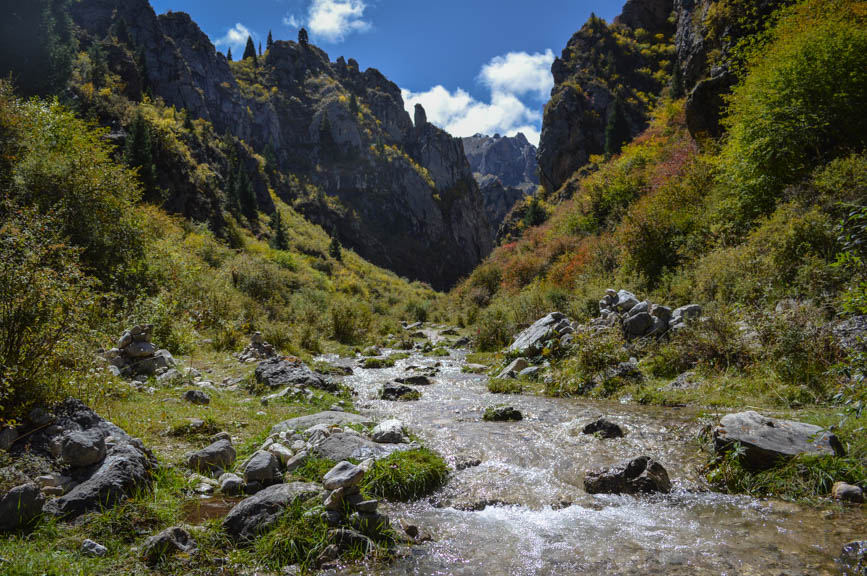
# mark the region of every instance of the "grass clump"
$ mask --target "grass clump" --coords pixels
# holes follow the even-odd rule
[[[366,358],[362,364],[362,368],[367,369],[378,369],[389,368],[394,367],[396,361],[394,357],[373,357],[369,358]]]
[[[314,457],[309,457],[303,464],[290,473],[293,481],[313,482],[320,483],[325,474],[329,471],[336,465],[335,461],[326,458]]]
[[[425,448],[415,450],[399,451],[375,462],[364,478],[363,488],[369,495],[400,501],[414,500],[430,494],[443,485],[447,477],[448,469],[444,460],[437,454]]]
[[[206,417],[199,422],[194,420],[190,420],[170,426],[167,436],[191,439],[198,439],[204,437],[208,437],[218,433],[224,429],[213,417]]]
[[[507,378],[491,378],[488,382],[487,387],[490,392],[496,394],[521,394],[523,391],[523,385],[519,380]]]
[[[313,568],[315,561],[329,543],[328,536],[328,526],[320,513],[307,504],[295,500],[287,509],[277,522],[273,529],[256,541],[255,546],[256,555],[268,566],[274,569],[279,569],[284,566],[298,564],[304,571]]]

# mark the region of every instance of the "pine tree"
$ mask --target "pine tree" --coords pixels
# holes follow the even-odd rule
[[[266,44],[266,48],[269,52],[273,46],[273,39],[271,30],[269,30],[269,31]]]
[[[302,27],[298,33],[298,42],[302,47],[306,47],[309,43],[309,39],[307,30]]]
[[[129,44],[130,40],[127,23],[125,19],[121,17],[117,20],[115,22],[112,27],[113,29],[113,34],[119,43],[127,45]]]
[[[194,125],[193,125],[191,113],[187,109],[184,112],[184,123],[183,125],[185,130],[192,133],[195,129]]]
[[[281,212],[277,209],[272,216],[270,224],[272,231],[271,246],[278,250],[287,250],[289,247],[289,240],[282,218]]]
[[[237,175],[235,180],[236,190],[236,196],[239,202],[241,212],[252,225],[255,221],[258,205],[253,185],[246,171],[243,167],[241,162],[239,162]]]
[[[247,42],[243,56],[243,61],[249,58],[253,58],[254,66],[257,62],[257,59],[255,46],[251,36],[248,36]]]
[[[228,61],[232,63],[233,59],[231,48],[228,48],[227,52],[227,56],[226,56]]]
[[[127,165],[138,170],[138,174],[146,193],[146,198],[153,200],[158,200],[157,189],[157,173],[154,161],[153,144],[150,127],[142,113],[138,112],[129,127],[124,152],[124,159]]]
[[[605,132],[605,156],[609,158],[613,155],[619,153],[625,143],[629,141],[631,134],[624,103],[622,97],[618,94],[612,107],[609,112]]]
[[[261,41],[260,40],[258,47],[258,55],[260,58],[263,54]]]
[[[342,261],[342,246],[339,239],[338,235],[338,231],[336,226],[332,229],[331,240],[329,247],[329,255],[333,258],[339,262]]]
[[[523,221],[526,228],[536,226],[543,223],[547,218],[547,214],[540,204],[538,198],[534,195],[531,199],[530,203],[527,208]]]
[[[235,157],[231,155],[229,162],[228,172],[225,181],[225,185],[226,207],[230,213],[237,215],[240,211],[240,200],[238,192],[237,177],[237,161]]]
[[[268,175],[272,177],[274,176],[278,168],[278,163],[275,151],[273,146],[270,141],[265,147],[264,152],[265,166],[265,170]]]

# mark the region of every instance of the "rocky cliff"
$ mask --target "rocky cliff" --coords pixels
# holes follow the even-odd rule
[[[186,13],[156,15],[146,0],[83,0],[73,5],[73,18],[85,33],[96,39],[105,38],[120,19],[124,21],[139,59],[138,71],[146,88],[168,104],[212,123],[219,133],[231,133],[269,161],[269,186],[312,220],[337,232],[342,243],[374,263],[444,289],[469,272],[491,251],[493,243],[481,196],[464,153],[462,142],[427,122],[423,110],[417,111],[415,123],[405,111],[399,88],[374,69],[360,70],[354,59],[331,61],[327,53],[312,45],[278,41],[259,61],[228,62]],[[262,202],[271,202],[265,186]]]
[[[494,236],[509,211],[516,203],[527,195],[534,193],[538,185],[536,149],[523,134],[519,133],[513,137],[477,135],[462,139],[466,155],[475,178],[480,188],[488,221]]]
[[[740,72],[740,45],[767,26],[775,11],[789,0],[627,0],[619,17],[609,24],[594,16],[574,35],[552,67],[555,84],[545,112],[538,156],[541,183],[549,194],[557,192],[576,171],[587,165],[592,155],[612,154],[646,127],[649,111],[663,94],[687,98],[686,113],[689,130],[697,138],[721,136],[723,129],[720,122],[725,104],[724,97],[738,81]]]

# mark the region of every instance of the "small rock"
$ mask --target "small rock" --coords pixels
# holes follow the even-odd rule
[[[344,488],[340,487],[330,492],[324,502],[324,508],[329,511],[341,511],[343,504]]]
[[[230,441],[224,439],[213,443],[205,448],[201,450],[188,454],[186,458],[186,466],[192,470],[209,471],[214,471],[218,469],[227,469],[235,462],[236,454],[235,450]]]
[[[498,422],[513,421],[521,421],[523,417],[522,413],[511,406],[504,406],[502,407],[490,407],[486,409],[483,418],[486,421]]]
[[[0,432],[0,450],[4,450],[8,451],[14,443],[18,438],[17,430],[13,427],[4,427]]]
[[[540,373],[542,369],[540,366],[531,366],[521,370],[518,374],[518,378],[529,379],[533,379],[537,378]]]
[[[427,376],[423,375],[412,375],[396,378],[395,381],[399,383],[417,386],[425,386],[432,385],[433,381]]]
[[[219,477],[220,488],[222,493],[231,496],[241,494],[244,490],[244,480],[239,476],[232,473],[225,473]]]
[[[478,466],[481,464],[481,459],[477,457],[473,456],[465,455],[459,455],[455,457],[455,469],[458,471]]]
[[[45,498],[36,484],[28,483],[13,488],[0,498],[0,533],[13,531],[28,525],[40,515]]]
[[[281,466],[285,467],[287,463],[293,456],[293,452],[283,445],[279,443],[274,443],[268,447],[268,451],[274,455],[277,459]]]
[[[84,555],[95,557],[102,557],[106,555],[108,551],[106,547],[94,541],[89,539],[85,539],[82,544],[81,550]]]
[[[163,559],[176,553],[192,554],[196,552],[198,548],[197,544],[188,531],[181,527],[177,526],[167,529],[154,536],[147,539],[142,547],[142,557],[146,564],[150,565],[154,565]]]
[[[671,489],[671,483],[667,473],[663,466],[648,456],[642,456],[613,467],[594,470],[587,472],[584,481],[585,490],[591,494],[603,493],[618,494],[633,494],[659,492],[668,493]]]
[[[371,438],[374,442],[383,443],[405,443],[408,441],[404,433],[404,428],[403,424],[400,420],[390,419],[381,423],[374,428],[371,434]]]
[[[384,400],[394,401],[401,400],[417,400],[419,395],[417,391],[407,386],[396,383],[386,383],[381,390],[380,397]]]
[[[200,405],[208,405],[211,399],[206,393],[200,390],[187,390],[183,395],[184,400],[193,404]]]
[[[375,513],[377,510],[379,502],[376,500],[365,500],[353,505],[358,512],[365,513]]]
[[[529,365],[528,361],[524,358],[517,358],[504,368],[497,377],[502,379],[505,378],[514,377],[514,375],[528,367]]]
[[[583,434],[597,434],[601,437],[607,439],[619,438],[624,436],[622,429],[616,424],[604,418],[599,419],[586,425],[582,430]]]
[[[860,487],[848,484],[844,482],[837,482],[833,485],[831,493],[834,499],[847,502],[858,503],[864,502],[863,491]]]
[[[363,478],[365,473],[362,469],[348,462],[344,461],[334,466],[323,478],[323,484],[326,489],[333,490],[340,488],[352,488],[359,484]]]
[[[321,497],[322,493],[321,487],[315,484],[294,482],[285,484],[276,484],[261,491],[237,504],[227,515],[222,524],[224,530],[232,539],[250,542],[273,525],[290,505],[297,501],[304,501],[314,497]]]
[[[276,457],[272,453],[260,450],[254,453],[246,463],[244,467],[244,479],[249,484],[254,482],[258,482],[263,486],[269,486],[277,482],[282,479],[279,463]]]
[[[289,460],[287,462],[285,466],[287,472],[291,472],[295,470],[301,466],[307,461],[308,457],[308,451],[302,450],[297,453]]]

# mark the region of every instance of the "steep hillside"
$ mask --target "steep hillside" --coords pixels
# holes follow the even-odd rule
[[[462,150],[461,142],[426,122],[423,110],[417,112],[415,126],[403,107],[399,88],[373,69],[361,72],[354,60],[331,62],[326,52],[306,43],[276,42],[262,58],[231,63],[215,50],[209,39],[185,13],[170,13],[157,17],[147,1],[87,0],[73,4],[72,15],[82,30],[81,45],[85,48],[97,45],[127,90],[135,85],[192,116],[210,122],[219,134],[229,133],[267,160],[267,184],[308,218],[337,234],[342,242],[375,263],[439,287],[447,287],[470,271],[493,246],[480,194]],[[263,209],[269,211],[266,185],[255,188]],[[178,199],[169,196],[167,206],[174,207]],[[118,28],[129,38],[117,38]],[[120,119],[103,118],[112,124]]]

